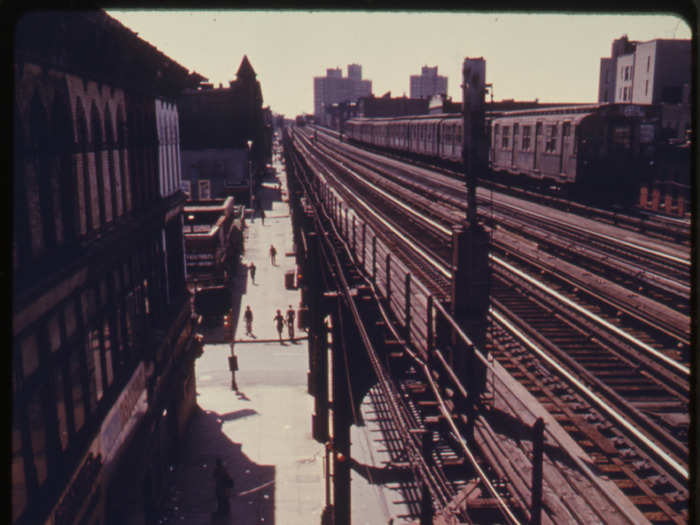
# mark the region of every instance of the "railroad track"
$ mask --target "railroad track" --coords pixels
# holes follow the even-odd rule
[[[488,179],[480,178],[478,183],[482,188],[498,192],[568,212],[572,212],[584,217],[614,225],[631,231],[644,233],[661,240],[669,241],[690,247],[690,221],[680,218],[674,218],[658,214],[611,211],[605,210],[567,199],[539,188],[535,190],[498,182],[493,177]],[[437,171],[455,180],[460,184],[464,184],[463,173],[445,165],[436,165],[432,162],[420,161],[397,152],[392,152],[366,145],[356,145],[354,146],[405,163],[410,163],[416,166],[433,171]],[[330,137],[337,141],[339,134],[332,130],[315,127],[321,136]]]
[[[660,369],[648,358],[642,359],[644,367],[633,361],[634,355],[624,355],[619,351],[600,344],[601,351],[595,354],[593,349],[587,345],[592,339],[607,340],[610,336],[591,336],[593,325],[588,321],[581,324],[575,336],[570,333],[545,344],[550,347],[566,346],[566,351],[560,351],[557,357],[575,368],[575,377],[585,377],[590,382],[596,383],[600,389],[608,391],[616,404],[627,407],[634,425],[650,428],[653,435],[649,442],[658,441],[668,450],[665,454],[671,458],[670,463],[676,464],[675,473],[669,471],[669,461],[658,460],[648,445],[634,445],[627,447],[635,452],[625,454],[633,458],[642,458],[645,475],[642,481],[643,490],[635,480],[630,481],[630,476],[617,484],[622,488],[636,487],[646,495],[647,499],[636,499],[653,523],[677,523],[683,516],[687,516],[687,494],[684,490],[683,469],[687,462],[687,425],[679,424],[675,415],[687,413],[687,378],[677,377],[670,370]],[[550,317],[555,309],[551,304],[537,311],[531,306],[519,308],[513,301],[525,299],[524,295],[535,295],[531,290],[526,294],[516,294],[516,297],[495,296],[496,300],[511,301],[510,306],[522,315],[512,314],[510,318],[522,327],[538,323]],[[609,455],[607,461],[617,464],[622,472],[631,468],[621,453],[615,456],[616,447],[608,448]],[[651,377],[658,369],[675,389],[665,389]],[[555,337],[561,327],[551,330],[539,325],[536,334],[548,333]],[[623,394],[629,390],[644,393],[634,399],[625,399]],[[603,423],[615,431],[617,426],[627,424],[618,419],[611,423]],[[578,352],[579,364],[575,367],[570,354]],[[629,443],[629,437],[618,436],[616,443]],[[606,369],[612,368],[621,375],[606,374]],[[618,370],[622,362],[628,367],[623,372]],[[672,366],[677,363],[671,358],[666,362]],[[571,320],[563,320],[563,325],[571,325]],[[563,316],[557,315],[557,321],[562,321]],[[644,331],[635,335],[643,337]],[[499,293],[508,287],[502,286]],[[579,363],[586,363],[589,369]],[[394,221],[401,222],[398,216]]]
[[[687,483],[667,474],[667,469],[659,465],[658,459],[619,431],[619,427],[611,423],[608,414],[594,404],[573,385],[562,378],[561,374],[548,368],[536,355],[499,322],[493,321],[489,335],[490,349],[497,360],[535,397],[586,452],[594,462],[597,470],[616,484],[619,488],[640,510],[650,522],[655,524],[688,523],[688,500]]]

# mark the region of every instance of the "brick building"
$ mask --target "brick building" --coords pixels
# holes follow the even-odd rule
[[[102,11],[56,12],[28,13],[17,23],[14,60],[13,240],[13,315],[11,491],[13,524],[124,523],[129,512],[143,513],[144,502],[158,499],[168,465],[177,455],[178,439],[195,404],[194,359],[200,349],[185,284],[182,212],[185,198],[179,187],[177,95],[186,87],[196,86],[202,78],[184,69]]]
[[[210,84],[202,83],[194,88],[185,90],[177,99],[180,113],[181,157],[183,187],[193,199],[223,198],[230,195],[239,200],[247,200],[250,193],[249,183],[256,173],[262,173],[266,163],[270,162],[272,154],[272,124],[262,105],[263,99],[260,83],[256,79],[256,73],[245,55],[238,69],[235,81],[230,81],[228,87],[215,88]],[[248,151],[248,141],[252,141],[251,152]],[[249,177],[249,167],[253,175]]]

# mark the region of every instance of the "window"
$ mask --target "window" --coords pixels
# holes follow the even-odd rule
[[[548,126],[548,132],[547,141],[545,147],[545,151],[550,152],[555,152],[557,147],[557,136],[558,130],[556,124]]]
[[[198,182],[198,188],[199,192],[198,196],[199,200],[210,199],[210,181],[205,179]]]
[[[47,446],[46,431],[44,424],[44,417],[40,400],[41,388],[38,389],[27,406],[27,415],[28,419],[32,452],[38,484],[41,485],[46,481],[48,475],[46,450]]]
[[[628,89],[629,88],[625,87],[623,89],[623,98],[622,96],[623,101],[626,101],[628,98]]]
[[[59,322],[58,313],[54,313],[51,317],[48,322],[48,327],[49,343],[51,351],[54,352],[59,349],[61,342],[60,331],[60,327]]]
[[[629,80],[629,75],[630,67],[628,66],[626,66],[624,70],[624,80]]]
[[[14,523],[24,510],[27,502],[27,492],[25,472],[25,461],[23,455],[21,433],[18,423],[15,420],[12,427],[12,455],[11,460],[12,506],[12,522]]]
[[[650,70],[650,57],[651,59],[650,54],[647,58],[647,62],[646,71],[649,72]]]
[[[69,442],[68,425],[65,398],[65,386],[63,370],[61,367],[57,367],[54,372],[55,382],[55,396],[57,410],[56,411],[58,426],[59,437],[62,450],[66,451]]]
[[[536,123],[536,136],[541,136],[542,134],[542,123]]]
[[[69,364],[69,376],[72,393],[72,403],[74,430],[77,432],[81,430],[85,422],[85,412],[84,395],[81,378],[80,367],[80,353],[78,348],[74,348],[70,355]]]
[[[96,407],[98,401],[102,399],[104,391],[103,385],[101,359],[100,338],[100,332],[96,329],[91,329],[88,333],[88,353],[87,357],[89,378],[90,378],[90,404],[93,409]]]
[[[39,362],[39,358],[37,340],[35,334],[31,334],[24,339],[21,344],[21,353],[24,376],[26,377],[30,375],[38,368]]]
[[[514,138],[515,140],[515,135],[516,137],[519,133],[519,124],[517,123],[515,123],[513,127],[513,132]]]
[[[530,148],[530,144],[531,126],[524,126],[522,130],[522,138],[521,149],[524,151],[528,151]]]
[[[563,135],[564,137],[568,137],[570,136],[570,132],[571,124],[570,122],[565,122],[563,125]]]
[[[645,82],[645,96],[648,95],[649,80],[647,79]]]
[[[508,126],[504,126],[502,132],[503,133],[502,138],[502,148],[507,148],[509,147],[509,143],[510,127]]]
[[[112,384],[113,380],[113,373],[112,350],[111,327],[109,322],[106,318],[103,322],[103,329],[102,334],[104,347],[105,363],[107,382],[108,386]]]
[[[631,146],[631,130],[629,125],[617,125],[619,126],[614,126],[613,131],[612,141],[614,146],[616,150],[629,150]]]

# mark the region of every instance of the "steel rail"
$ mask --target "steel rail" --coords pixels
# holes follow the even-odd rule
[[[617,327],[585,308],[577,304],[551,288],[522,271],[509,264],[495,255],[489,253],[489,258],[501,266],[505,268],[554,297],[576,311],[644,350],[685,376],[690,377],[690,369],[665,355],[647,344]]]
[[[434,395],[441,408],[441,412],[445,415],[456,438],[478,473],[482,481],[492,495],[498,502],[505,516],[510,519],[510,522],[516,525],[520,524],[508,506],[491,483],[486,474],[479,465],[471,451],[461,437],[447,410],[443,400],[432,379],[430,370],[426,363],[421,359],[404,343],[403,347],[415,362],[420,365],[426,378],[430,381]],[[356,323],[360,323],[360,334],[371,357],[380,382],[384,388],[388,388],[385,383],[386,379],[383,375],[383,370],[371,344],[364,341],[365,331],[349,292],[345,300],[352,304],[351,311],[354,317],[357,316]],[[378,293],[374,284],[363,276],[365,282],[369,285],[382,316],[396,339],[400,341],[400,336],[384,307],[378,299]],[[336,231],[336,235],[345,248],[347,253],[352,253],[344,238]],[[466,392],[461,383],[457,382],[460,392]],[[442,305],[437,300],[433,303],[439,305],[439,309],[444,312]],[[455,374],[449,369],[452,378],[458,381]],[[335,231],[334,222],[329,219],[331,225]],[[392,396],[387,396],[389,400],[394,401]],[[344,275],[339,277],[344,281]],[[391,406],[395,402],[389,402]],[[450,315],[449,320],[453,322]]]
[[[683,329],[672,323],[665,324],[657,315],[645,315],[646,311],[628,303],[617,295],[594,288],[581,281],[578,277],[564,271],[557,273],[558,269],[554,268],[548,263],[544,263],[513,246],[508,245],[505,241],[494,238],[494,246],[504,251],[515,254],[524,262],[554,276],[554,278],[564,282],[571,286],[581,289],[588,295],[646,325],[672,338],[682,345],[690,346],[690,341]],[[684,314],[671,309],[675,313],[680,315]],[[671,308],[660,303],[662,307]]]
[[[513,334],[515,335],[543,359],[559,373],[578,388],[580,392],[584,394],[600,408],[607,413],[647,447],[660,457],[666,464],[672,468],[687,481],[689,475],[688,470],[681,465],[673,458],[642,433],[621,414],[588,388],[584,384],[562,367],[526,335],[510,322],[500,313],[490,307],[489,312]]]
[[[640,245],[633,242],[627,241],[613,237],[603,233],[592,231],[572,223],[566,222],[565,226],[573,230],[589,235],[603,239],[609,242],[631,248],[644,253],[650,254],[659,258],[668,260],[684,266],[690,267],[691,263],[690,259],[686,259],[669,254]],[[498,201],[497,206],[514,209],[524,214],[536,217],[542,219],[537,213],[512,203]]]
[[[397,428],[406,430],[406,425],[397,401],[397,393],[393,391],[393,383],[386,377],[384,370],[371,342],[350,292],[348,284],[342,271],[337,271],[337,283],[342,290],[342,296],[345,301],[358,329],[359,335],[374,369],[381,388],[393,414]],[[445,494],[440,494],[437,488],[441,485],[434,477],[427,464],[420,453],[418,445],[408,432],[404,432],[404,441],[413,446],[408,446],[409,456],[414,458],[413,465],[421,474],[417,477],[421,477],[428,487],[436,501],[443,501],[446,505],[449,500]],[[322,211],[335,235],[345,247],[346,252],[350,253],[344,239],[338,232],[333,221],[326,213]],[[329,260],[333,260],[335,266],[340,270],[342,266],[334,250],[329,247],[330,255]],[[324,230],[319,212],[314,209],[314,216],[321,229]],[[321,236],[326,244],[331,241],[325,236]],[[316,198],[317,204],[323,210],[320,199]],[[307,195],[311,195],[309,188],[305,188]],[[306,181],[306,187],[311,185]]]

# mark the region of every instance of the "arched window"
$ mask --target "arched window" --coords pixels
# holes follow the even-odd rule
[[[142,132],[140,118],[141,112],[139,107],[136,107],[138,102],[131,99],[128,103],[128,139],[127,146],[128,150],[129,170],[128,182],[131,192],[131,199],[132,209],[137,210],[141,209],[143,198],[143,182],[140,176],[142,172],[142,163],[143,153]]]
[[[118,215],[118,204],[117,202],[119,195],[117,179],[117,175],[115,172],[115,163],[114,159],[115,151],[114,132],[113,134],[111,112],[108,104],[105,104],[104,112],[105,120],[105,150],[107,157],[107,164],[109,183],[109,192],[111,199],[112,221],[115,221]]]
[[[127,122],[124,113],[124,106],[120,103],[117,108],[117,147],[120,157],[120,172],[121,190],[122,194],[121,198],[123,206],[122,210],[125,215],[131,207],[131,201],[129,173],[130,173],[128,161],[128,143]]]
[[[53,247],[56,241],[53,202],[49,164],[49,124],[46,110],[38,94],[34,93],[30,107],[30,128],[31,154],[33,162],[33,170],[26,174],[29,193],[28,197],[30,213],[30,223],[35,249],[43,245],[44,249]],[[38,190],[38,202],[32,193]]]
[[[98,218],[98,228],[102,226],[106,221],[106,215],[105,204],[106,200],[102,158],[104,146],[100,119],[95,102],[93,101],[90,114],[91,126],[92,151],[94,152],[95,165],[95,169],[94,173],[97,184]]]
[[[14,105],[14,151],[13,162],[14,178],[13,220],[14,224],[13,239],[13,269],[21,271],[31,259],[31,244],[28,219],[28,208],[25,175],[24,169],[26,160],[25,138],[23,122],[19,114],[18,106]]]
[[[76,157],[81,167],[82,181],[82,189],[83,197],[82,202],[78,205],[84,210],[81,216],[84,217],[87,231],[93,230],[93,211],[91,201],[91,189],[92,185],[90,181],[88,158],[87,154],[89,146],[86,115],[81,101],[78,97],[76,101],[76,116],[77,140]]]
[[[54,163],[58,188],[57,199],[57,209],[60,209],[60,220],[62,227],[63,244],[73,244],[78,236],[78,209],[76,205],[77,187],[75,174],[71,160],[74,146],[68,94],[64,93],[57,93],[54,102],[51,114],[51,133],[52,147],[55,156]]]

